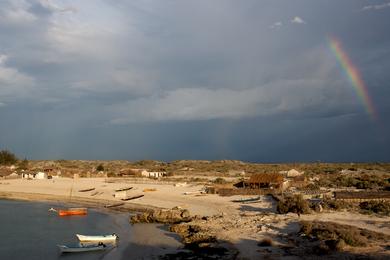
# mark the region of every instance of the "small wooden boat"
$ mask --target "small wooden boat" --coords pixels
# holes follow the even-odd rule
[[[58,215],[60,216],[64,216],[81,215],[87,215],[87,208],[70,208],[68,209],[62,209],[58,210]]]
[[[117,192],[130,190],[134,187],[127,187],[123,188],[117,189],[114,191]]]
[[[121,202],[120,203],[110,204],[103,206],[106,208],[111,208],[121,206],[125,204],[126,203]]]
[[[92,188],[82,189],[78,191],[80,192],[86,192],[91,191],[96,189],[94,187]]]
[[[115,234],[109,235],[102,235],[96,236],[84,235],[76,234],[76,235],[80,242],[113,242],[117,240],[118,238],[119,237]]]
[[[126,201],[135,199],[140,198],[144,196],[143,194],[139,195],[123,198],[120,200],[125,201]]]
[[[91,245],[83,245],[81,244],[77,246],[58,245],[57,245],[59,248],[61,253],[71,253],[84,252],[95,251],[104,250],[108,247],[105,244],[101,243],[97,244]]]
[[[189,192],[184,192],[183,195],[191,195],[200,194],[203,192],[199,191],[187,191]]]
[[[96,191],[93,193],[89,195],[91,196],[95,196],[99,194],[99,193],[100,192]]]
[[[260,196],[256,197],[250,198],[245,199],[243,198],[235,200],[232,200],[232,202],[242,203],[246,203],[255,202],[259,200],[260,200]]]
[[[142,190],[144,191],[142,192],[150,192],[157,191],[157,189],[155,188],[146,188]]]

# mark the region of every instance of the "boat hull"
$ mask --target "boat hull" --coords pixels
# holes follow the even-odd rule
[[[59,248],[61,253],[74,253],[85,252],[96,251],[105,250],[107,246],[103,245],[85,246],[75,247],[70,247],[63,245],[58,245]]]
[[[241,199],[236,200],[232,200],[232,202],[241,203],[245,203],[258,202],[260,199],[260,197],[254,197],[256,198]]]
[[[68,209],[64,209],[58,210],[58,215],[60,216],[64,216],[81,215],[87,215],[87,209],[85,208],[72,208]]]
[[[111,235],[93,236],[89,236],[77,234],[76,235],[80,242],[113,242],[117,240],[118,238],[118,236],[116,235]]]

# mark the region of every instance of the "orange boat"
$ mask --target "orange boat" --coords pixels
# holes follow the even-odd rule
[[[81,215],[87,215],[87,208],[70,208],[68,209],[64,209],[58,210],[58,215],[60,216],[64,216]]]

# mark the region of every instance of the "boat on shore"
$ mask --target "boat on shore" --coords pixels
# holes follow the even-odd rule
[[[60,216],[64,216],[81,215],[87,215],[87,208],[69,208],[67,209],[62,209],[58,210],[58,215]]]
[[[90,196],[94,196],[104,194],[104,192],[102,191],[95,191],[94,193],[90,194]]]
[[[157,191],[157,189],[155,188],[146,188],[142,190],[144,191],[142,192],[150,192]]]
[[[95,188],[93,187],[92,188],[82,189],[78,191],[80,192],[86,192],[95,190]]]
[[[232,202],[241,203],[245,203],[256,202],[260,200],[260,196],[251,198],[244,199],[244,198],[233,200],[232,201]]]
[[[60,250],[61,253],[76,253],[81,252],[98,251],[107,249],[107,247],[105,244],[101,243],[98,244],[90,245],[83,245],[81,244],[77,246],[59,245],[57,245]]]
[[[118,236],[116,234],[106,235],[90,236],[92,235],[84,235],[76,234],[76,236],[80,242],[115,242],[118,238]]]
[[[110,204],[103,206],[106,208],[111,208],[121,206],[125,204],[126,203],[121,202],[119,203]]]
[[[130,190],[134,187],[126,187],[124,188],[120,188],[115,190],[115,192],[126,191]]]
[[[120,200],[125,201],[126,201],[140,198],[144,196],[143,194],[139,195],[123,198]]]

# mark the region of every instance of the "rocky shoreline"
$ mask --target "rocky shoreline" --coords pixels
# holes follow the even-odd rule
[[[210,230],[199,224],[199,220],[206,221],[210,217],[191,216],[188,210],[176,207],[168,210],[154,210],[138,214],[130,217],[130,221],[132,224],[143,223],[156,223],[169,224],[169,230],[179,235],[180,236],[185,249],[189,250],[189,252],[180,252],[176,254],[167,255],[160,258],[165,259],[235,259],[238,253],[238,252],[229,242],[218,240],[215,235],[211,234]]]

